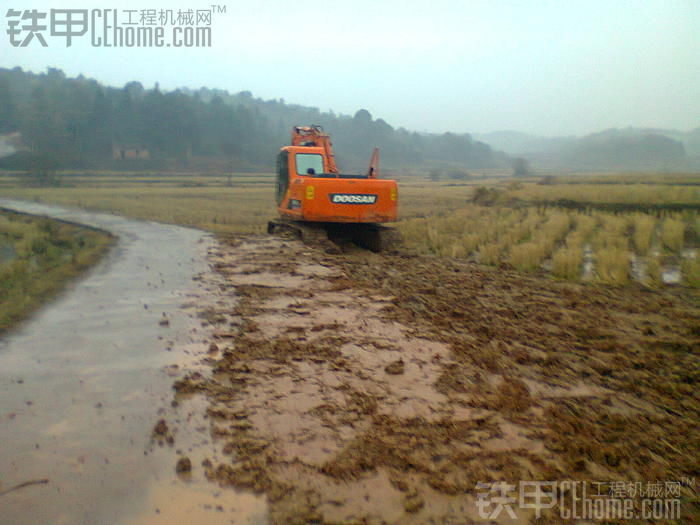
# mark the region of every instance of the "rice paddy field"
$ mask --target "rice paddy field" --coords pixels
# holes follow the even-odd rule
[[[597,183],[594,179],[575,184],[576,178],[562,178],[552,183],[514,183],[478,188],[472,196],[473,205],[454,210],[442,211],[432,216],[408,218],[399,225],[408,246],[421,252],[474,260],[487,265],[507,265],[520,271],[545,273],[559,279],[594,282],[611,285],[623,285],[636,282],[652,288],[666,284],[681,284],[694,287],[700,286],[700,259],[698,255],[700,240],[700,194],[699,177],[673,177],[665,184],[657,177],[652,177],[649,184],[644,184],[644,177],[608,177]]]
[[[700,286],[700,216],[700,175],[578,175],[529,179],[485,178],[463,182],[434,182],[417,176],[400,178],[400,221],[397,225],[408,249],[421,254],[470,259],[486,265],[504,265],[525,272],[540,273],[558,279],[614,285],[637,283],[650,287],[669,285]],[[61,174],[58,187],[32,187],[18,174],[0,174],[0,195],[108,211],[138,218],[197,227],[220,234],[263,233],[268,220],[276,215],[272,195],[274,182],[272,174],[242,173],[233,175],[133,173]]]

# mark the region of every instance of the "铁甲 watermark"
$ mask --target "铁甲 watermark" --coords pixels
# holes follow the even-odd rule
[[[534,510],[536,518],[541,517],[544,510],[553,509],[564,520],[672,520],[681,518],[681,488],[683,484],[694,484],[694,479],[681,481],[660,481],[648,482],[608,481],[604,482],[567,480],[561,481],[520,481],[517,485],[505,482],[477,483],[477,499],[476,504],[480,518],[486,520],[498,520],[517,519],[519,511]]]
[[[75,39],[88,38],[92,47],[212,47],[212,23],[215,17],[226,13],[226,6],[214,4],[207,9],[53,9],[42,11],[34,9],[7,9],[5,14],[7,23],[6,32],[12,47],[48,47],[48,41],[55,37],[65,42],[65,47],[71,47]]]

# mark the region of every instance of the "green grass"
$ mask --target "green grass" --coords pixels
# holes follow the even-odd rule
[[[0,211],[0,240],[5,256],[0,261],[0,333],[4,333],[24,318],[37,307],[64,287],[66,282],[76,276],[96,262],[100,256],[112,243],[112,237],[106,233],[39,217]]]

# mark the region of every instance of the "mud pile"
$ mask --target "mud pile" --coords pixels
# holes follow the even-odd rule
[[[686,291],[652,292],[639,289],[602,289],[553,281],[446,259],[355,252],[335,255],[292,241],[268,237],[221,244],[209,256],[217,272],[226,279],[220,293],[238,296],[236,311],[210,309],[202,315],[219,329],[210,348],[211,376],[195,375],[177,381],[178,392],[204,392],[208,396],[211,431],[226,459],[203,462],[208,478],[223,485],[267,493],[272,523],[465,523],[478,519],[475,484],[497,480],[681,480],[698,475],[700,400],[698,392],[700,335],[697,297]],[[684,486],[684,517],[698,512],[697,498],[692,487]],[[558,521],[556,508],[548,510],[551,521]]]

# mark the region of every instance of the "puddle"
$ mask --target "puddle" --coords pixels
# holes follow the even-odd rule
[[[589,281],[593,279],[594,265],[593,251],[591,245],[588,243],[586,243],[583,248],[583,260],[581,280],[585,281]]]
[[[682,276],[680,266],[676,265],[669,265],[662,268],[661,274],[662,282],[665,284],[680,284]]]

